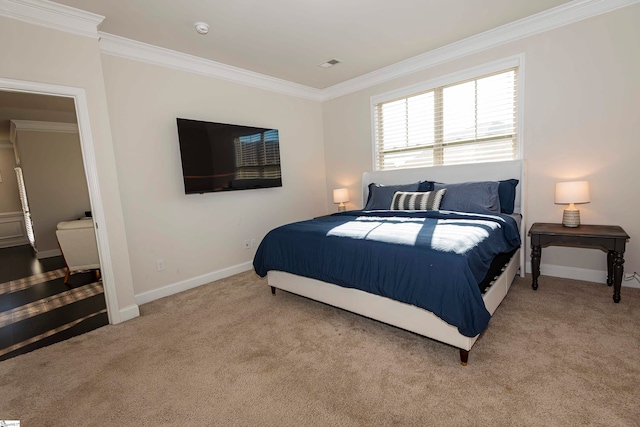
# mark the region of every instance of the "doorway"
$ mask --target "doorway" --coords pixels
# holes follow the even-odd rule
[[[0,311],[4,311],[4,322],[8,321],[5,308],[10,307],[10,317],[19,318],[27,313],[34,314],[28,320],[41,316],[39,320],[52,317],[51,311],[56,309],[53,305],[68,301],[92,300],[95,309],[97,299],[101,299],[103,307],[95,311],[98,315],[85,312],[85,316],[80,316],[80,323],[72,324],[79,319],[71,319],[64,331],[44,331],[44,340],[50,343],[55,342],[54,335],[68,335],[75,330],[82,329],[75,326],[89,319],[96,324],[118,323],[120,319],[116,300],[106,232],[99,227],[103,217],[102,203],[98,187],[93,144],[88,124],[88,114],[84,92],[82,89],[0,79],[0,94],[7,93],[24,101],[31,96],[44,96],[54,99],[71,100],[74,110],[73,115],[76,119],[80,136],[80,147],[90,199],[91,212],[94,216],[97,228],[96,232],[101,263],[102,281],[89,280],[87,284],[82,281],[88,279],[81,274],[71,276],[69,285],[60,285],[61,280],[59,276],[65,265],[64,260],[60,255],[39,259],[27,251],[28,247],[0,248],[0,262],[3,266],[4,278],[11,277],[11,280],[0,280],[14,294],[11,303],[8,298],[0,299]],[[35,294],[41,294],[42,298],[31,302],[24,298],[25,292],[30,286],[38,290]],[[55,114],[48,116],[40,112],[36,119],[56,121]],[[40,331],[42,336],[42,328],[34,325],[39,322],[32,321],[31,329],[34,333]],[[16,315],[16,300],[27,303],[20,305],[22,314]],[[16,277],[15,271],[22,270],[30,270],[26,276]],[[23,339],[22,348],[33,348],[32,343]],[[0,336],[0,345],[7,344],[8,332],[4,337]],[[43,304],[50,304],[49,310],[42,313]],[[7,176],[8,171],[2,170],[0,176]],[[13,274],[4,265],[12,265]],[[0,132],[0,145],[5,143]],[[19,298],[15,292],[22,290]],[[3,353],[0,349],[0,360]]]

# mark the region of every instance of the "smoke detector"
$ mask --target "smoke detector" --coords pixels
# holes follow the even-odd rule
[[[201,22],[197,22],[194,24],[195,30],[196,30],[198,34],[205,35],[209,32],[209,26],[207,23]]]
[[[318,64],[320,67],[327,68],[331,67],[342,62],[343,61],[341,61],[337,59],[332,59],[330,60],[320,64]]]

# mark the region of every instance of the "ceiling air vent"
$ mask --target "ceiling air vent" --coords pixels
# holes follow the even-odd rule
[[[343,61],[341,61],[337,59],[332,59],[323,63],[319,64],[320,67],[327,68],[331,67],[342,62]]]

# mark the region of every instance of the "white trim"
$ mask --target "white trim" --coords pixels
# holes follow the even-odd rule
[[[627,280],[623,279],[623,281],[621,285],[623,287],[631,288],[640,289],[640,283],[634,280]]]
[[[120,321],[123,322],[130,320],[139,316],[140,316],[140,313],[139,308],[137,304],[135,304],[124,308],[120,310]]]
[[[489,30],[479,34],[416,56],[355,78],[337,84],[323,90],[322,94],[323,100],[328,100],[364,89],[457,59],[508,43],[567,25],[640,2],[640,0],[575,0],[568,3],[508,24]]]
[[[517,150],[516,155],[518,159],[524,159],[524,127],[525,118],[526,116],[524,112],[525,108],[525,77],[526,73],[525,60],[525,54],[521,53],[518,57],[519,62],[518,71],[517,92],[516,90],[517,98],[517,132],[518,136],[517,141]],[[521,199],[524,201],[526,197],[524,192]],[[523,187],[520,191],[524,191]]]
[[[233,275],[248,271],[253,268],[251,261],[233,266],[188,279],[175,283],[167,285],[163,287],[135,295],[136,304],[140,305],[162,298],[182,292],[187,290],[192,289],[211,282],[229,277]]]
[[[607,271],[569,267],[551,264],[541,264],[540,269],[541,275],[578,280],[602,284],[606,284],[607,275]],[[623,280],[622,285],[623,287],[636,288],[640,288],[640,283],[632,281],[627,281]],[[526,267],[527,273],[531,273],[531,262],[527,260]]]
[[[25,237],[15,237],[17,238],[9,239],[0,239],[0,248],[5,248],[29,245],[29,240]]]
[[[9,121],[15,125],[15,131],[31,131],[44,132],[67,133],[78,133],[78,125],[74,123],[53,122],[25,120],[11,120]]]
[[[99,255],[101,262],[101,271],[108,314],[110,323],[115,324],[123,321],[120,315],[120,309],[118,305],[114,274],[110,255],[109,236],[105,221],[97,170],[96,159],[90,125],[89,113],[85,90],[80,88],[17,80],[0,78],[0,90],[67,97],[74,98],[83,160],[88,187],[93,217],[96,225],[96,231]]]
[[[218,62],[155,46],[111,34],[100,32],[100,49],[102,53],[151,64],[193,73],[254,87],[270,91],[307,99],[318,101],[322,100],[321,90],[243,69]]]
[[[5,248],[19,246],[29,244],[24,223],[24,214],[20,211],[13,212],[0,213],[0,224],[18,223],[18,227],[20,230],[19,234],[8,234],[4,235],[0,234],[0,248]]]
[[[4,16],[20,20],[25,22],[71,33],[78,35],[98,38],[97,26],[106,18],[103,16],[53,2],[44,0],[0,0],[0,16]]]
[[[63,255],[62,254],[60,250],[61,249],[51,249],[53,250],[41,251],[37,251],[36,256],[37,259],[42,259],[54,257]]]

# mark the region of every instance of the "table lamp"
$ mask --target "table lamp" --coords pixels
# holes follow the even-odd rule
[[[349,201],[349,197],[348,190],[347,188],[341,188],[337,189],[333,189],[333,202],[335,203],[339,203],[338,208],[338,212],[343,212],[347,209],[346,208],[344,203]]]
[[[580,224],[580,213],[574,204],[579,203],[590,203],[590,194],[588,181],[575,181],[571,182],[562,182],[556,183],[555,190],[555,204],[570,204],[564,211],[562,224],[567,227],[578,227]]]

